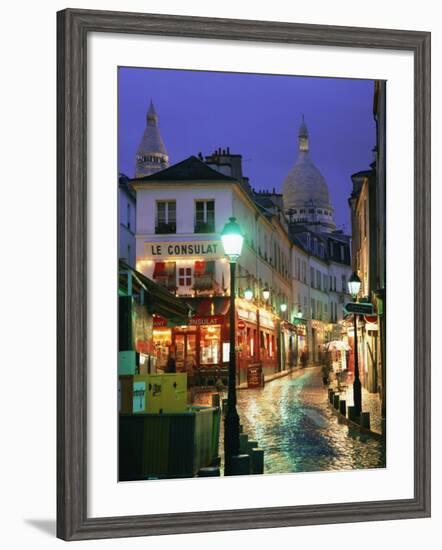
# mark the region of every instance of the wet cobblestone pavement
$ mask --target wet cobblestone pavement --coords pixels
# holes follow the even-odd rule
[[[237,391],[238,411],[244,432],[249,435],[249,440],[258,440],[259,446],[265,450],[265,473],[281,473],[336,470],[344,470],[385,467],[385,452],[384,443],[368,435],[362,434],[340,422],[328,404],[327,391],[323,385],[319,368],[315,367],[298,371],[288,376],[267,383],[263,389]],[[223,445],[221,433],[220,450]]]

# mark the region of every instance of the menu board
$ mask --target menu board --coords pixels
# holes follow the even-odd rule
[[[251,365],[247,367],[247,384],[248,388],[257,388],[263,386],[262,367],[260,363],[255,365]]]

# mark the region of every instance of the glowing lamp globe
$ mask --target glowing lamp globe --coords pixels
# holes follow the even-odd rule
[[[266,286],[262,292],[263,298],[266,302],[269,299],[270,295],[270,291],[267,285]]]
[[[280,306],[281,312],[283,313],[287,311],[287,304],[283,303]]]
[[[297,313],[297,318],[300,319],[302,318],[302,312],[300,309]]]
[[[244,296],[247,301],[251,301],[253,297],[253,290],[250,288],[246,288],[244,292]]]
[[[244,238],[235,217],[230,217],[229,220],[224,227],[221,235],[221,239],[226,256],[228,256],[230,262],[235,262],[241,254]]]
[[[350,295],[354,298],[359,294],[360,289],[361,285],[361,281],[357,274],[353,272],[351,276],[348,281],[348,290]]]

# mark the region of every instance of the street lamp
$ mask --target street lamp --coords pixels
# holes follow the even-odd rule
[[[361,285],[361,281],[357,274],[354,271],[348,281],[348,286],[349,294],[353,297],[354,301],[359,293]]]
[[[225,253],[229,260],[230,266],[230,335],[229,360],[228,397],[224,428],[224,446],[225,464],[224,471],[225,475],[234,475],[232,457],[239,455],[239,417],[236,408],[236,364],[235,341],[235,274],[236,262],[241,253],[244,238],[235,217],[230,217],[221,234],[221,239]]]
[[[262,292],[263,298],[267,302],[270,296],[270,291],[267,285],[266,285],[263,290]]]
[[[284,313],[287,311],[287,304],[283,303],[280,306],[281,312]]]
[[[359,374],[358,353],[357,330],[357,315],[359,314],[353,313],[354,329],[354,372],[353,395],[355,414],[356,417],[360,417],[362,406],[361,384]],[[353,272],[348,282],[348,290],[355,302],[361,286],[361,281],[357,274]]]
[[[245,289],[244,293],[244,297],[247,301],[251,301],[253,297],[253,290],[249,287]]]
[[[302,315],[303,315],[301,310],[300,309],[297,313],[297,317],[298,319],[302,319]]]

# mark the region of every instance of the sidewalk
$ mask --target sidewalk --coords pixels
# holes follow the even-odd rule
[[[363,386],[362,389],[362,412],[370,412],[370,427],[371,431],[382,434],[381,400],[379,394],[371,393],[367,391]],[[341,395],[346,401],[347,406],[351,406],[354,404],[353,399],[353,384],[349,383],[346,390]]]
[[[195,391],[192,402],[193,405],[211,405],[212,394],[216,394],[219,392],[214,388],[203,388],[203,389]],[[302,372],[304,369],[300,367],[297,367],[292,369],[288,369],[278,372],[267,375],[264,378],[266,384],[274,380],[287,376],[291,373]],[[243,390],[248,389],[246,381],[236,386],[237,390]]]

